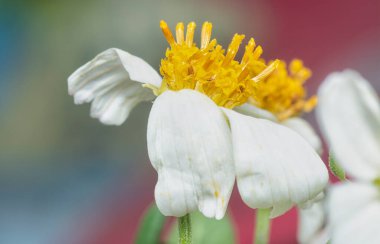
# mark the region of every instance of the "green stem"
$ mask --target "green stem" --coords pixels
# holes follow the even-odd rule
[[[270,215],[271,209],[257,209],[256,216],[256,221],[255,240],[254,244],[269,244],[270,228],[271,223],[270,219]]]
[[[192,242],[191,236],[192,238],[191,226],[190,215],[188,214],[184,216],[179,218],[178,220],[179,238],[179,243],[182,244],[191,244]]]

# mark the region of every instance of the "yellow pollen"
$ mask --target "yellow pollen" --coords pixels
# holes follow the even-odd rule
[[[268,67],[260,57],[262,50],[261,46],[256,47],[255,41],[251,38],[246,46],[241,62],[236,61],[235,57],[244,38],[244,35],[235,34],[226,52],[217,42],[215,39],[211,40],[212,24],[206,21],[202,26],[199,48],[194,42],[194,34],[196,26],[194,22],[191,22],[187,25],[186,36],[184,36],[184,23],[178,23],[176,27],[176,42],[166,22],[161,21],[160,26],[165,37],[170,45],[166,52],[165,58],[161,60],[160,72],[163,77],[162,86],[154,92],[160,94],[168,89],[172,90],[193,89],[205,94],[213,100],[217,105],[231,108],[246,103],[249,98],[253,97],[257,83],[267,78],[276,68],[278,61],[273,62]]]
[[[307,99],[307,94],[304,85],[305,81],[311,76],[311,70],[303,66],[303,61],[294,58],[290,63],[288,72],[286,63],[283,61],[278,61],[278,68],[269,75],[268,74],[266,79],[261,79],[255,83],[255,91],[249,101],[254,105],[269,111],[276,115],[277,118],[281,121],[299,114],[303,112],[309,112],[317,105],[317,98],[315,95]],[[270,67],[275,62],[273,62],[268,66]]]
[[[181,45],[182,43],[183,45],[184,39],[184,24],[181,22],[177,24],[176,29],[176,37],[177,43]]]

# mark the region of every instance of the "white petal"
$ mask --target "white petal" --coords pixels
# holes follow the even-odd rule
[[[267,119],[273,121],[278,121],[278,120],[275,115],[268,111],[257,107],[249,103],[246,103],[244,104],[234,108],[234,110],[242,114],[243,114],[254,117],[259,118]]]
[[[231,139],[229,127],[223,113],[215,103],[206,96],[193,90],[182,90],[177,92],[166,91],[155,100],[149,118],[147,135],[149,156],[153,166],[158,171],[158,180],[155,190],[155,195],[157,206],[164,215],[179,217],[198,209],[207,217],[221,219],[224,215],[234,183],[234,172]]]
[[[329,225],[331,229],[331,244],[355,244],[359,243],[372,244],[376,244],[380,243],[380,233],[379,229],[380,213],[380,198],[379,189],[370,184],[346,183],[334,185],[328,195]]]
[[[91,117],[98,118],[102,123],[110,125],[120,125],[126,120],[131,110],[140,102],[153,100],[154,96],[151,90],[143,87],[142,84],[148,84],[159,87],[161,82],[161,78],[155,70],[147,63],[143,60],[119,49],[112,48],[105,51],[96,56],[95,58],[78,69],[68,78],[68,88],[69,94],[74,96],[74,100],[76,104],[88,103],[93,101],[91,108]]]
[[[338,162],[349,174],[362,180],[372,180],[380,175],[380,105],[377,95],[367,82],[356,72],[348,70],[343,72],[330,74],[322,84],[319,91],[319,105],[317,108],[317,117],[322,130],[333,153]]]
[[[308,141],[311,146],[320,154],[322,153],[322,144],[320,139],[312,127],[306,120],[299,118],[291,118],[286,120],[282,123],[282,124],[289,128],[293,129],[295,131],[300,135],[307,141]]]
[[[234,108],[234,110],[240,113],[257,118],[267,119],[274,122],[280,123],[294,130],[307,140],[318,153],[322,154],[322,144],[320,139],[308,122],[303,119],[299,118],[292,118],[288,119],[283,122],[279,122],[277,118],[270,112],[266,110],[257,107],[249,103],[246,103],[242,105]]]
[[[224,109],[225,112],[229,119],[232,132],[232,137],[236,172],[239,191],[244,202],[252,208],[273,208],[271,215],[273,217],[279,216],[285,212],[295,204],[302,204],[314,198],[323,190],[327,183],[328,179],[328,174],[325,165],[312,147],[300,136],[295,132],[283,126],[264,119],[258,119],[240,114],[232,110]]]
[[[305,209],[299,209],[299,217],[298,238],[299,243],[304,244],[326,244],[329,239],[327,232],[325,228],[326,215],[325,210],[324,201],[320,201],[315,203],[309,208]]]
[[[380,175],[380,135],[379,131],[380,125],[380,106],[378,98],[375,92],[366,80],[354,71],[347,70],[340,73],[334,73],[329,75],[320,87],[319,94],[319,105],[317,108],[317,118],[322,130],[333,153],[338,162],[349,174],[362,180],[372,180]]]

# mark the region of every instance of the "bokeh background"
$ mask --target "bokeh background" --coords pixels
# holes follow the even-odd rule
[[[0,5],[0,243],[9,244],[111,244],[132,243],[139,216],[152,200],[156,174],[149,162],[146,149],[146,126],[150,103],[139,105],[132,113],[126,123],[119,127],[108,127],[89,117],[89,105],[75,106],[72,98],[67,93],[67,77],[78,67],[109,47],[118,47],[141,57],[158,69],[167,45],[159,28],[159,20],[165,19],[172,28],[180,21],[196,21],[199,27],[205,19],[214,23],[214,35],[225,47],[236,32],[252,36],[263,46],[265,59],[279,58],[289,60],[295,57],[301,58],[313,71],[313,76],[307,85],[310,93],[315,93],[319,84],[329,72],[349,67],[359,70],[380,92],[380,1],[374,0],[288,0],[214,0],[210,1],[194,0],[107,0],[58,1],[38,0],[1,0]],[[237,224],[239,243],[251,243],[254,213],[243,204],[235,190],[232,198],[230,211]],[[297,213],[293,210],[273,222],[272,243],[296,243]],[[313,114],[305,116],[315,125]]]

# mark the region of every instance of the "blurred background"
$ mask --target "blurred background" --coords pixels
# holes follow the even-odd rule
[[[295,57],[301,58],[313,71],[313,76],[307,85],[310,94],[315,93],[319,84],[329,72],[350,67],[356,69],[380,91],[380,0],[348,0],[342,1],[320,0],[236,0],[232,1],[222,0],[204,1],[200,0],[107,0],[59,1],[37,0],[0,0],[0,244],[48,244],[52,243],[87,244],[112,244],[131,243],[137,227],[137,219],[152,200],[156,174],[148,160],[146,146],[146,125],[150,107],[149,103],[139,105],[132,113],[126,123],[119,127],[105,126],[89,117],[89,105],[75,106],[72,98],[67,93],[67,77],[77,68],[107,48],[117,47],[143,58],[157,69],[167,46],[159,27],[159,20],[165,19],[173,29],[177,22],[195,20],[199,27],[203,21],[211,21],[214,26],[213,36],[226,47],[235,32],[242,33],[255,38],[264,48],[264,59],[278,58],[289,60]],[[231,202],[231,213],[237,224],[240,243],[251,243],[254,213],[243,204],[235,190]],[[296,243],[297,213],[293,210],[273,222],[272,243]],[[315,126],[314,118],[311,114],[306,116]]]

